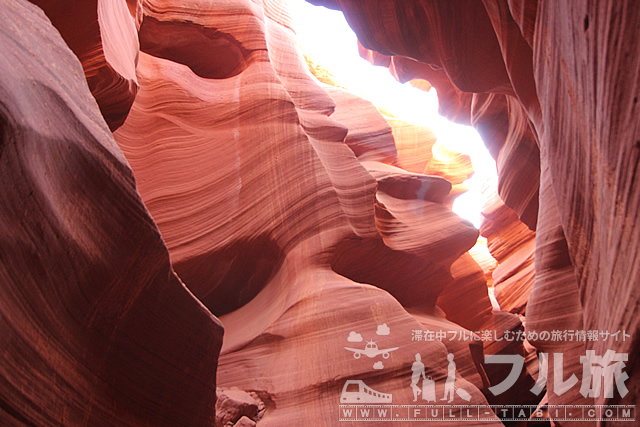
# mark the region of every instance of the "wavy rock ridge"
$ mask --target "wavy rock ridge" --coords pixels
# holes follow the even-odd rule
[[[1,6],[7,30],[2,34],[15,60],[3,63],[2,132],[3,187],[7,198],[2,224],[8,234],[2,247],[3,334],[2,423],[122,425],[211,425],[216,423],[216,385],[242,388],[264,402],[260,424],[282,425],[311,419],[332,423],[345,379],[359,377],[375,387],[410,398],[405,377],[415,353],[421,352],[441,394],[447,373],[441,362],[449,351],[455,353],[473,403],[484,404],[487,379],[478,358],[480,346],[410,342],[411,331],[426,328],[460,332],[462,327],[445,319],[436,305],[441,294],[455,295],[458,285],[473,290],[479,299],[467,314],[443,302],[447,316],[476,327],[493,317],[483,280],[466,280],[475,263],[465,255],[479,233],[444,205],[452,185],[441,177],[412,172],[395,166],[430,161],[433,173],[447,177],[456,175],[447,162],[455,153],[428,154],[434,138],[424,129],[425,142],[406,130],[402,139],[415,148],[399,157],[393,129],[371,104],[336,88],[323,89],[307,71],[284,4],[235,1],[203,8],[201,2],[147,2],[85,4],[77,26],[69,26],[60,3],[40,2],[41,10],[24,2]],[[378,322],[395,331],[383,344],[402,347],[381,375],[365,363],[355,363],[343,347],[352,328],[373,336]],[[389,267],[372,276],[377,259],[387,259]],[[223,344],[221,325],[212,314],[220,315],[228,331]],[[222,402],[218,411],[242,414]],[[46,49],[36,49],[35,39],[45,40]],[[282,367],[307,362],[283,374]],[[255,422],[235,415],[232,422]],[[42,12],[62,30],[59,35]],[[140,52],[130,46],[140,39]],[[52,399],[43,390],[57,390]]]
[[[640,193],[636,171],[640,160],[638,145],[639,42],[633,22],[640,16],[640,6],[632,1],[581,3],[572,2],[491,0],[456,2],[432,1],[311,1],[342,11],[361,42],[363,56],[375,63],[387,65],[401,81],[418,77],[428,80],[439,92],[442,114],[477,128],[498,164],[500,196],[536,234],[535,279],[527,309],[528,331],[551,331],[553,318],[563,327],[608,332],[625,331],[632,334],[627,340],[582,342],[599,355],[610,349],[629,355],[627,387],[631,390],[623,399],[618,394],[606,402],[636,404],[638,375],[631,360],[637,341],[637,317],[632,314],[638,302],[640,226],[638,222]],[[579,402],[578,396],[572,399],[549,393],[550,403]],[[547,351],[550,346],[536,342],[539,350]],[[575,365],[569,370],[582,378]],[[549,303],[566,298],[566,304]]]
[[[204,425],[213,423],[216,397],[215,376],[223,329],[220,323],[186,288],[172,270],[168,252],[155,225],[136,190],[133,174],[101,115],[84,78],[81,65],[40,9],[24,1],[2,2],[0,9],[0,37],[9,59],[0,61],[0,135],[0,182],[4,200],[0,207],[1,240],[0,249],[0,318],[0,423],[4,425]]]
[[[441,147],[430,132],[382,117],[374,106],[342,89],[318,84],[300,51],[286,2],[272,0],[211,2],[166,0],[71,2],[0,2],[1,36],[8,60],[0,61],[0,179],[5,201],[1,206],[0,287],[0,420],[6,425],[215,425],[217,386],[233,391],[218,403],[218,422],[270,425],[336,424],[341,388],[355,378],[403,403],[411,403],[410,374],[416,354],[421,354],[438,396],[445,392],[448,352],[456,357],[459,387],[469,391],[471,405],[537,403],[529,392],[536,375],[534,350],[501,336],[471,342],[415,339],[417,330],[459,335],[487,329],[512,333],[524,331],[519,315],[526,314],[526,330],[627,330],[627,341],[530,342],[543,352],[565,352],[564,375],[583,375],[577,358],[588,349],[630,353],[628,394],[606,402],[637,404],[637,375],[632,351],[635,347],[640,198],[635,171],[638,165],[638,41],[635,33],[640,7],[632,2],[558,4],[544,1],[466,1],[463,6],[437,1],[324,1],[342,11],[360,39],[362,56],[387,67],[402,81],[421,77],[438,90],[443,115],[478,128],[499,167],[498,194],[487,203],[482,231],[497,262],[492,279],[502,311],[491,306],[485,272],[468,252],[479,232],[448,209],[470,172],[469,159]],[[508,373],[483,364],[483,354],[526,355],[527,365],[510,394],[497,398],[487,391]],[[379,366],[344,349],[354,331],[394,352]],[[549,382],[546,393],[549,403],[603,403],[605,399],[585,399],[575,390],[559,396]],[[78,9],[73,24],[65,7]],[[252,413],[239,407],[249,401]]]

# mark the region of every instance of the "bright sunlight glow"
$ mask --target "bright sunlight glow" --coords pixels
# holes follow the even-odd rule
[[[359,56],[356,36],[348,25],[342,13],[312,5],[303,0],[290,0],[291,10],[297,33],[302,49],[334,76],[337,82],[359,96],[368,100],[378,107],[387,110],[405,122],[427,126],[435,132],[439,142],[457,151],[468,154],[471,158],[476,173],[465,183],[469,191],[457,198],[453,206],[453,211],[473,223],[475,227],[479,227],[481,219],[480,211],[483,201],[481,190],[484,183],[496,183],[496,166],[477,133],[472,127],[452,123],[438,114],[437,92],[433,88],[428,92],[416,88],[407,83],[402,85],[392,76],[387,68],[374,66]]]

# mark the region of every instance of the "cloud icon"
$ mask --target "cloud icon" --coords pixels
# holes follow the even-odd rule
[[[381,325],[378,325],[376,332],[377,335],[390,335],[390,329],[385,322]]]
[[[351,331],[347,339],[348,342],[362,342],[363,340],[363,338],[361,334],[354,332],[356,331]]]
[[[373,368],[373,369],[380,370],[384,368],[382,361],[378,361],[374,363]]]

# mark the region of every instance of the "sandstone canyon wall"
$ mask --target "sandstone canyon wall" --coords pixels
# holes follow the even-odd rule
[[[0,304],[0,425],[205,425],[214,423],[214,414],[209,410],[216,402],[215,380],[218,354],[222,341],[222,327],[218,320],[197,300],[174,273],[162,237],[137,192],[132,171],[112,135],[89,90],[81,64],[39,7],[24,1],[2,1],[0,9],[0,33],[3,49],[0,77],[0,169],[3,200],[1,205]]]
[[[640,271],[638,260],[640,193],[636,182],[640,153],[638,148],[639,42],[636,24],[640,15],[640,5],[635,1],[604,2],[506,1],[496,0],[457,2],[423,1],[358,2],[349,0],[314,1],[342,11],[359,38],[365,58],[389,66],[402,80],[419,77],[430,81],[440,94],[442,114],[476,127],[497,161],[500,178],[500,196],[536,234],[535,280],[527,310],[527,326],[530,331],[549,331],[553,328],[607,332],[625,331],[632,336],[624,340],[581,343],[601,356],[607,349],[629,355],[627,387],[631,390],[625,397],[597,398],[598,403],[638,403],[637,374],[633,360],[638,341],[636,309],[639,297]],[[572,401],[549,393],[550,402]],[[538,349],[549,352],[550,347],[539,341]],[[565,365],[565,372],[582,373]]]
[[[0,156],[2,184],[0,267],[0,422],[9,425],[261,425],[338,425],[340,394],[348,380],[362,381],[401,404],[414,402],[409,382],[418,353],[439,397],[446,388],[448,354],[454,354],[458,375],[455,385],[469,392],[469,404],[537,404],[541,397],[528,392],[536,380],[537,360],[534,348],[504,336],[527,331],[624,329],[632,336],[623,342],[530,342],[542,352],[565,352],[564,375],[584,373],[577,358],[587,350],[629,352],[627,394],[606,403],[638,403],[635,363],[640,193],[635,172],[638,165],[638,39],[633,24],[640,21],[640,7],[632,2],[586,3],[504,0],[466,1],[464,7],[443,1],[313,1],[341,9],[360,39],[362,56],[387,67],[402,81],[421,77],[438,90],[442,114],[478,129],[497,164],[500,184],[485,208],[482,231],[499,266],[492,273],[500,309],[491,305],[486,273],[469,253],[480,232],[449,209],[471,171],[469,158],[441,147],[430,130],[383,117],[372,104],[340,88],[321,84],[309,72],[285,0],[227,0],[219,2],[158,0],[77,2],[0,0],[3,57],[0,61]],[[509,395],[495,396],[489,390],[510,372],[484,363],[483,355],[526,355],[527,364]],[[605,402],[572,391],[558,396],[549,380],[546,395],[550,403]],[[376,359],[355,356],[344,347],[363,347],[370,340],[393,351]],[[437,332],[472,340],[422,339]],[[255,408],[248,412],[229,409],[234,405]],[[482,425],[502,425],[497,416]],[[499,333],[480,339],[483,329]]]

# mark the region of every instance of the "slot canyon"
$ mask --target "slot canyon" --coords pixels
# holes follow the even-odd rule
[[[640,265],[640,0],[310,0],[304,5],[342,13],[357,38],[358,55],[400,81],[437,93],[440,115],[455,123],[475,128],[495,163],[497,185],[484,191],[479,227],[451,210],[474,171],[470,156],[444,145],[432,129],[395,117],[337,82],[299,43],[291,0],[0,0],[0,426],[191,426],[490,425],[634,425],[640,394],[639,347]]]

